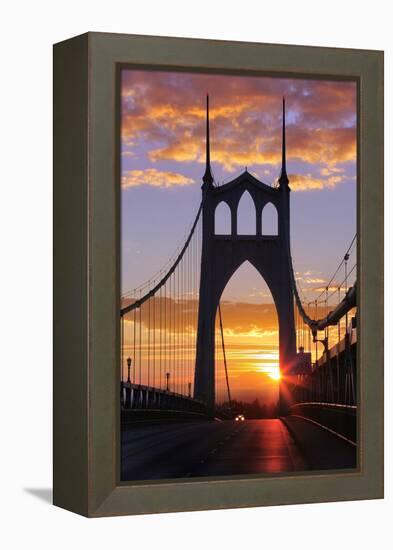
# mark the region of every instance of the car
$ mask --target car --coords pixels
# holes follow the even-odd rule
[[[243,414],[239,414],[235,417],[235,421],[240,422],[246,421],[245,420],[245,418]]]

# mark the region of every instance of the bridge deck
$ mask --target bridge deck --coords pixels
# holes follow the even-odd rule
[[[137,422],[123,425],[122,442],[121,479],[125,481],[130,480],[147,480],[204,476],[240,475],[348,468],[356,468],[356,447],[312,422],[290,415],[283,423],[280,419],[250,420],[243,422],[225,421],[159,422],[155,423]]]
[[[243,422],[225,421],[219,422],[209,421],[147,425],[143,423],[130,424],[122,432],[122,457],[121,480],[159,479],[198,476],[242,475],[257,473],[274,473],[306,470],[307,466],[289,431],[279,419],[247,420]]]

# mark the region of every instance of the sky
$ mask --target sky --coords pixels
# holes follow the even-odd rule
[[[273,78],[178,72],[127,70],[122,71],[121,96],[121,118],[122,290],[123,294],[147,280],[164,265],[183,241],[201,200],[201,187],[205,158],[205,112],[206,92],[210,98],[211,163],[216,184],[220,185],[238,176],[245,168],[264,183],[272,186],[279,176],[281,163],[282,96],[286,101],[287,169],[291,191],[291,246],[297,280],[307,300],[312,300],[321,292],[337,266],[356,232],[356,86],[355,82]],[[268,364],[278,366],[278,326],[272,299],[266,284],[251,266],[244,265],[229,283],[222,297],[223,313],[232,379],[241,396],[251,398],[249,389],[255,386],[255,374]]]

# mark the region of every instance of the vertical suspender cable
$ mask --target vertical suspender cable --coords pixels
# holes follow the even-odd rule
[[[142,382],[142,304],[139,309],[139,383],[141,386]],[[141,295],[141,291],[140,289],[140,293]]]
[[[227,364],[225,348],[225,347],[222,318],[221,311],[220,303],[219,302],[218,308],[221,337],[222,347],[223,359],[225,371],[225,375],[227,390],[229,405],[230,407],[232,402],[231,397],[229,381]]]
[[[164,374],[163,381],[165,381],[167,369],[167,289],[166,284],[165,282],[164,289],[164,341],[164,358],[163,356],[164,362],[163,360],[164,366]]]
[[[121,359],[120,363],[121,375],[121,381],[124,381],[124,371],[125,351],[125,340],[124,335],[125,325],[124,327],[125,320],[122,315],[121,320]]]
[[[134,308],[133,331],[133,357],[134,361],[133,376],[133,382],[135,385],[136,381],[136,314],[137,310],[135,309]]]
[[[151,311],[150,313],[151,307],[151,297],[148,301],[148,324],[147,345],[147,386],[150,386],[150,321]],[[149,291],[150,289],[150,281],[149,283]]]
[[[156,337],[155,332],[156,334],[156,329],[155,325],[156,319],[156,296],[152,296],[153,304],[153,378],[152,387],[156,387],[155,365],[156,353],[155,343]],[[153,280],[153,288],[155,285],[155,280]]]

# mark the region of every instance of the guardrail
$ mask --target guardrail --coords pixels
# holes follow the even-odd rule
[[[122,382],[120,392],[122,411],[160,411],[185,412],[199,414],[206,414],[207,410],[204,402],[177,393],[142,385]]]

